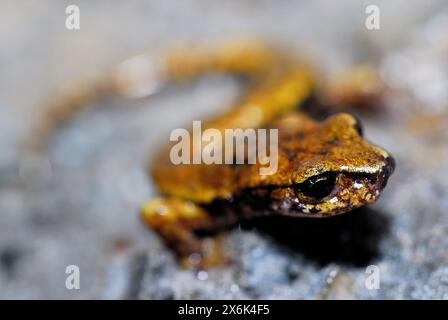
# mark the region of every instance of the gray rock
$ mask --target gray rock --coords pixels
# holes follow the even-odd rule
[[[69,2],[47,0],[34,4],[12,1],[2,5],[0,19],[6,28],[0,28],[0,58],[2,69],[0,76],[0,142],[2,149],[0,158],[0,298],[203,299],[342,299],[448,299],[448,196],[447,104],[441,86],[447,82],[439,71],[447,66],[442,53],[446,30],[444,21],[448,8],[442,1],[376,1],[382,11],[382,29],[371,33],[364,28],[366,2],[325,2],[260,1],[256,5],[251,1],[169,1],[95,2],[81,2],[81,31],[69,31],[64,28],[65,7]],[[354,213],[338,220],[288,223],[289,231],[280,222],[273,231],[261,223],[230,231],[227,243],[233,263],[228,266],[199,273],[181,268],[156,235],[142,225],[138,216],[139,205],[157,193],[145,171],[146,161],[161,143],[166,142],[171,129],[213,113],[233,100],[238,92],[237,81],[221,77],[209,77],[189,86],[170,88],[148,100],[133,102],[109,99],[100,103],[97,108],[80,114],[53,137],[48,159],[26,159],[19,148],[45,98],[66,83],[104,69],[130,55],[148,49],[153,51],[179,41],[192,40],[197,42],[223,39],[243,34],[256,35],[288,44],[307,53],[325,73],[341,69],[352,63],[372,61],[378,63],[390,85],[399,86],[404,94],[389,97],[387,110],[375,116],[360,114],[369,139],[391,151],[397,160],[397,169],[380,201],[368,210]],[[417,87],[399,60],[410,61],[423,73],[436,74],[431,86]],[[80,290],[68,290],[65,285],[67,265],[80,266]],[[378,265],[380,272],[380,290],[366,289],[366,265]],[[429,70],[425,63],[429,58],[432,62]]]

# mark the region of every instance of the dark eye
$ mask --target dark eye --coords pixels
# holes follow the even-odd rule
[[[330,194],[333,190],[335,186],[337,174],[331,172],[311,177],[302,183],[297,185],[297,191],[304,195],[304,196],[316,199],[320,199],[324,198]]]
[[[355,117],[354,116],[355,120],[356,120],[354,125],[353,126],[360,136],[363,137],[363,127],[361,122],[359,118]]]

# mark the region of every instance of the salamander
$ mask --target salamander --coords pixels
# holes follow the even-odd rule
[[[161,196],[150,200],[141,207],[142,220],[158,234],[178,258],[181,264],[188,267],[205,268],[225,263],[227,259],[221,250],[222,232],[244,220],[269,215],[284,215],[300,218],[319,218],[332,217],[375,202],[381,194],[396,164],[389,152],[364,140],[360,121],[349,113],[334,113],[320,122],[303,112],[303,107],[313,98],[319,101],[318,83],[314,72],[304,59],[291,52],[254,41],[226,43],[209,48],[187,47],[169,51],[155,59],[153,55],[145,54],[127,60],[105,77],[91,82],[84,82],[53,100],[37,136],[47,138],[55,127],[94,100],[106,95],[115,94],[136,98],[144,97],[156,93],[163,84],[172,81],[186,81],[209,72],[218,72],[237,75],[246,79],[247,89],[236,104],[217,117],[204,121],[203,129],[212,128],[223,134],[226,129],[266,128],[278,130],[278,169],[267,176],[259,174],[260,164],[174,164],[169,155],[172,142],[162,147],[152,160],[148,170]],[[361,87],[355,94],[361,95]]]

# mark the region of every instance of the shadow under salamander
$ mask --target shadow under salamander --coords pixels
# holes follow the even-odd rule
[[[267,234],[283,246],[300,253],[322,265],[335,262],[361,267],[369,264],[380,256],[379,244],[384,235],[389,232],[390,220],[386,215],[376,210],[365,207],[336,217],[317,219],[310,219],[287,217],[267,217],[242,223],[242,229],[254,229]]]

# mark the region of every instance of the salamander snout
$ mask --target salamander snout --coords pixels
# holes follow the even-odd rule
[[[381,189],[382,189],[386,186],[388,179],[392,174],[395,169],[396,165],[395,160],[392,156],[389,156],[384,159],[384,165],[381,170],[379,176],[380,181],[381,185]]]

